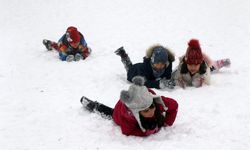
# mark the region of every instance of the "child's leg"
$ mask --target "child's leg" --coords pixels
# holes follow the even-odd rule
[[[44,46],[45,44],[46,49],[50,51],[54,49],[55,50],[59,51],[59,48],[58,43],[45,39],[43,41]]]
[[[211,71],[217,71],[224,67],[230,67],[231,63],[230,59],[228,58],[225,59],[217,60],[213,62],[211,67],[210,68]]]
[[[112,118],[113,110],[113,109],[107,106],[100,103],[98,103],[98,105],[95,110],[99,112],[101,112],[99,113],[106,115],[103,117],[107,118],[107,117],[111,119]]]
[[[96,101],[93,101],[89,99],[88,98],[83,96],[80,101],[81,101],[81,102],[85,108],[91,112],[96,111],[106,116],[103,117],[108,118],[110,118],[111,120],[113,112],[113,108],[111,108],[107,106]]]
[[[124,49],[125,48],[121,47],[114,52],[121,57],[121,60],[127,72],[128,72],[129,69],[132,65],[132,63],[128,55]]]

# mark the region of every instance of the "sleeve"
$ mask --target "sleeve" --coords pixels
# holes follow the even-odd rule
[[[59,52],[61,52],[66,55],[67,51],[66,53],[68,47],[62,43],[60,43],[59,48]]]
[[[137,123],[138,122],[131,121],[124,119],[123,122],[125,122],[121,125],[121,129],[123,134],[128,136],[132,135],[135,136],[139,136],[143,137],[148,136],[155,133],[159,131],[159,129],[157,126],[155,129],[149,130],[149,129],[144,132],[142,132],[142,131]]]
[[[172,73],[172,77],[175,81],[177,84],[178,85],[183,88],[185,88],[187,84],[185,80],[183,80],[183,78],[181,74],[181,69],[182,63],[183,63],[181,59],[180,58],[180,63],[179,64],[174,70]]]
[[[170,62],[170,63],[167,67],[165,73],[166,74],[165,77],[167,79],[171,79],[172,77],[172,62]]]
[[[162,96],[162,101],[163,99],[164,103],[168,109],[166,112],[165,122],[165,126],[172,126],[172,125],[174,122],[175,121],[178,110],[178,104],[176,100]]]
[[[160,89],[160,80],[146,80],[145,85],[149,88],[153,88]],[[171,79],[172,77],[172,63],[170,63],[167,67],[165,71],[163,76],[161,78]]]
[[[87,44],[85,39],[83,35],[81,34],[83,33],[80,33],[81,37],[80,44],[85,47],[87,47]]]
[[[207,63],[209,67],[213,66],[214,62],[207,54],[203,53],[202,54],[204,59],[206,63]]]
[[[133,116],[133,114],[129,111],[127,109],[123,103],[119,100],[115,106],[112,116],[113,119],[116,124],[119,125],[123,134],[129,136],[129,135],[140,136],[146,136],[146,133],[143,133],[140,128],[136,120]]]
[[[159,80],[146,80],[145,85],[147,86],[145,87],[152,88],[160,89],[159,83],[160,85],[159,81],[160,82]]]
[[[79,49],[82,54],[82,55],[84,58],[84,59],[88,57],[90,53],[89,49],[86,45],[86,47],[82,45],[80,45]]]
[[[59,52],[61,52],[66,55],[66,51],[68,47],[66,45],[64,41],[65,37],[65,33],[58,41],[59,48]]]
[[[136,122],[129,120],[124,119],[126,118],[121,118],[123,123],[121,125],[121,129],[123,134],[129,136],[129,135],[140,136],[147,136],[146,133],[142,132],[142,131],[138,125],[137,122]]]
[[[211,72],[209,67],[207,67],[206,73],[204,75],[204,83],[208,85],[210,84],[210,78]]]
[[[210,84],[210,69],[208,66],[205,73],[201,75],[199,73],[197,76],[196,75],[192,81],[192,85],[195,87],[201,87],[204,83],[208,85]]]
[[[146,74],[149,72],[145,70],[147,69],[144,69],[144,68],[143,64],[135,64],[133,65],[129,68],[129,69],[127,73],[127,80],[131,82],[132,82],[133,77],[137,76],[137,75],[145,77],[146,80],[145,85],[145,86],[149,88],[153,88],[160,89],[159,84],[159,80],[148,80],[148,76],[150,75]]]

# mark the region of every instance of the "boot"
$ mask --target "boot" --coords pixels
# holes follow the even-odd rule
[[[121,47],[115,51],[115,55],[116,54],[122,57],[127,57],[127,55],[123,47]]]
[[[230,59],[226,58],[228,59],[223,59],[215,61],[215,66],[214,66],[216,70],[218,70],[222,68],[223,67],[230,67],[231,63]]]
[[[115,51],[115,54],[121,57],[121,60],[127,72],[129,69],[132,65],[132,63],[128,55],[123,47],[121,47]]]
[[[97,109],[98,106],[98,102],[94,101],[91,100],[84,96],[83,96],[80,101],[85,108],[91,112],[92,112]]]
[[[51,47],[52,42],[49,40],[44,39],[43,42],[43,43],[48,51],[51,51],[52,49],[52,45]]]

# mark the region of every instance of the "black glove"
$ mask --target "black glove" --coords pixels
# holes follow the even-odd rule
[[[159,87],[162,89],[166,88],[173,89],[174,89],[174,88],[176,84],[175,85],[175,80],[173,79],[168,79],[170,80],[165,79],[161,79],[159,83]]]

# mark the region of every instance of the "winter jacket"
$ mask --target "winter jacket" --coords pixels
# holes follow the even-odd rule
[[[203,61],[202,63],[199,71],[193,75],[190,74],[187,69],[187,65],[184,61],[184,57],[181,57],[180,60],[180,62],[178,66],[173,72],[173,77],[176,81],[181,87],[185,88],[185,86],[190,86],[199,87],[203,85],[203,83],[208,84],[210,84],[210,68],[206,61]]]
[[[66,38],[66,34],[65,34],[60,38],[58,42],[59,48],[59,53],[62,55],[75,55],[76,53],[80,53],[83,57],[84,58],[88,57],[90,53],[90,49],[87,46],[87,44],[85,40],[83,35],[80,33],[81,38],[80,39],[80,43],[78,47],[76,48],[71,47],[69,43]]]
[[[113,114],[112,116],[115,123],[120,126],[121,130],[124,135],[144,136],[147,136],[155,133],[158,132],[160,129],[161,128],[157,126],[154,130],[146,130],[146,132],[143,132],[139,126],[137,121],[132,113],[121,100],[119,100],[114,109]],[[174,123],[178,109],[178,103],[173,99],[162,96],[161,97],[167,108],[169,109],[166,111],[164,110],[162,106],[162,105],[157,104],[160,106],[158,107],[157,107],[161,113],[165,112],[166,113],[166,117],[164,119],[164,125],[162,126],[170,126]],[[150,92],[155,95],[155,92],[149,89],[149,93]]]
[[[155,88],[160,89],[159,84],[159,80],[163,78],[169,79],[171,78],[172,70],[172,63],[175,59],[173,53],[168,50],[167,52],[168,54],[168,60],[169,64],[167,65],[165,70],[163,74],[158,79],[154,76],[153,71],[153,69],[151,65],[151,58],[153,51],[153,46],[147,50],[146,58],[145,56],[143,62],[144,63],[139,63],[132,65],[129,69],[127,73],[127,80],[131,82],[132,82],[132,78],[138,75],[145,77],[146,80],[145,85],[146,87],[151,88]]]

